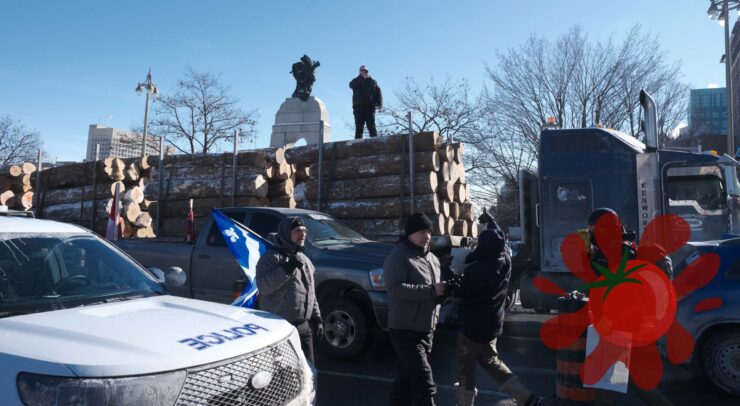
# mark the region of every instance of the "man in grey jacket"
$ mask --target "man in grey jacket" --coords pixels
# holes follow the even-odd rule
[[[259,308],[282,317],[295,326],[299,333],[302,349],[307,358],[314,364],[313,336],[315,331],[318,338],[323,334],[323,324],[315,294],[314,279],[315,268],[311,261],[303,252],[307,231],[303,220],[298,217],[288,217],[279,224],[277,234],[273,236],[275,248],[268,251],[261,256],[256,267],[256,282],[259,289]]]
[[[432,228],[432,223],[424,214],[416,213],[407,218],[404,235],[384,263],[384,277],[389,299],[389,316],[388,323],[390,339],[399,363],[399,367],[392,391],[390,405],[409,405],[424,406],[433,405],[436,388],[428,358],[431,352],[433,335],[439,314],[439,304],[445,290],[445,285],[441,280],[440,264],[437,258],[429,250]]]

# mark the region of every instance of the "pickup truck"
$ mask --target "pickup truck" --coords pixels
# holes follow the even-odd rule
[[[714,253],[720,256],[720,267],[713,279],[706,285],[688,295],[678,303],[676,319],[695,340],[695,345],[689,366],[724,391],[734,396],[740,396],[740,237],[731,239],[705,242],[690,242],[671,256],[674,261],[674,277],[679,278],[683,270],[701,255]]]
[[[88,230],[72,225],[11,214],[0,205],[0,392],[3,405],[219,405],[280,405],[309,406],[315,401],[315,370],[303,355],[297,330],[287,322],[266,312],[171,296],[167,289],[185,283],[182,269],[144,269],[123,252]]]
[[[393,245],[370,241],[325,213],[299,209],[239,207],[219,209],[227,216],[248,227],[259,235],[269,239],[269,234],[277,232],[278,223],[287,216],[300,216],[306,224],[308,233],[305,251],[316,267],[316,292],[324,322],[324,338],[319,343],[319,350],[335,358],[348,359],[356,357],[369,345],[377,328],[385,330],[387,326],[387,296],[382,276],[384,262]],[[208,216],[194,244],[157,240],[122,240],[115,242],[118,246],[146,267],[179,267],[186,272],[188,283],[171,291],[174,295],[223,303],[231,303],[240,292],[235,286],[239,286],[244,274],[226,245],[213,218]]]

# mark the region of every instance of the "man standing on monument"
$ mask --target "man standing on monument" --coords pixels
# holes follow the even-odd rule
[[[362,139],[365,124],[367,124],[368,132],[370,137],[377,137],[377,132],[375,122],[375,109],[382,109],[382,95],[381,90],[376,81],[372,79],[366,66],[362,64],[359,69],[359,75],[348,84],[353,91],[353,110],[356,126],[355,139]]]

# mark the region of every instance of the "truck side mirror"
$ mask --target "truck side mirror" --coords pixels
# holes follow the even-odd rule
[[[180,287],[184,285],[187,279],[186,273],[179,267],[172,267],[168,268],[165,274],[165,284],[169,287]]]

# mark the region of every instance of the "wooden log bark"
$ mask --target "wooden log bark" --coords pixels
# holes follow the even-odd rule
[[[333,154],[333,159],[343,159],[373,155],[383,155],[400,154],[403,148],[408,148],[408,135],[394,135],[358,140],[343,141],[325,144],[325,159],[330,160]],[[291,163],[302,165],[311,165],[318,162],[319,145],[308,145],[306,146],[292,148],[286,151],[286,159]],[[414,135],[414,151],[418,152],[425,151],[435,151],[440,144],[442,140],[439,134],[431,132],[423,132]]]
[[[98,176],[97,181],[102,182],[106,181],[110,183],[110,177],[105,170],[103,160],[97,163],[93,162],[87,162],[45,169],[41,171],[41,182],[43,190],[47,190],[74,187],[91,184],[94,171],[98,170]]]
[[[135,229],[133,234],[132,237],[137,238],[153,238],[155,237],[152,226],[150,224],[150,226],[138,228]],[[183,226],[183,237],[184,235],[184,224]]]
[[[134,226],[138,228],[146,227],[150,227],[152,225],[153,221],[153,220],[151,216],[148,212],[141,212],[139,216],[137,218],[133,225]]]
[[[354,180],[343,180],[331,182],[324,181],[321,187],[325,188],[323,198],[327,200],[343,200],[400,196],[401,186],[407,194],[409,190],[408,176],[404,176],[404,181],[402,185],[400,174],[391,176],[380,176],[375,178],[371,178]],[[420,195],[432,193],[437,190],[437,178],[434,172],[416,174],[415,183],[415,193]],[[306,198],[310,200],[316,200],[318,196],[317,189],[317,181],[313,180],[306,183]]]
[[[120,158],[114,157],[109,157],[103,160],[103,170],[106,175],[112,180],[117,181],[123,181],[125,178],[125,166],[124,162]]]
[[[459,181],[460,177],[460,171],[458,167],[460,165],[453,161],[454,162],[450,162],[449,169],[450,176],[450,180],[452,183],[456,183]]]
[[[12,184],[12,177],[9,175],[4,174],[0,174],[0,192],[3,192],[10,189],[10,187]]]
[[[451,180],[446,182],[442,183],[438,186],[438,193],[440,197],[446,201],[450,202],[454,200],[455,194],[454,196],[455,191],[454,184]]]
[[[24,162],[21,166],[22,173],[25,175],[29,175],[35,172],[37,168],[35,164],[28,162]]]
[[[467,221],[466,219],[468,226],[468,236],[470,237],[477,238],[479,234],[479,228],[477,222],[473,221]]]
[[[457,166],[457,179],[458,177],[457,183],[467,184],[466,183],[466,176],[465,169],[463,164],[458,163]]]
[[[464,220],[460,219],[458,220],[454,220],[453,226],[452,235],[461,236],[467,236],[468,234],[468,223]]]
[[[346,218],[353,219],[370,218],[370,219],[399,217],[403,209],[403,215],[410,215],[410,199],[406,198],[402,201],[397,197],[389,197],[387,198],[363,199],[350,200],[328,201],[322,204],[322,211],[338,218]],[[439,200],[436,194],[415,195],[415,211],[422,212],[428,215],[439,214],[441,210]],[[315,202],[310,202],[303,207],[314,210],[319,210]]]
[[[17,165],[12,165],[7,168],[7,173],[12,177],[16,177],[20,176],[23,172],[21,166]]]
[[[338,160],[334,162],[327,160],[324,167],[324,179],[341,180],[368,178],[379,176],[397,175],[405,171],[408,166],[408,157],[397,154],[391,155],[371,155]],[[438,171],[440,168],[439,154],[435,151],[423,151],[414,154],[415,168],[416,172]],[[318,163],[310,166],[310,173],[318,175]]]
[[[440,179],[440,181],[448,181],[451,179],[450,172],[450,166],[449,162],[442,162],[440,165],[439,175]]]
[[[292,197],[282,197],[280,198],[274,198],[270,199],[269,203],[269,207],[277,207],[292,208],[296,208],[297,204],[294,198]]]
[[[32,175],[28,174],[23,174],[19,176],[12,179],[12,183],[10,189],[17,193],[24,193],[33,190],[32,183]]]
[[[232,176],[232,166],[229,165],[222,168],[220,165],[185,165],[171,166],[167,164],[162,171],[165,183],[169,179],[199,179],[220,182],[222,178],[230,187]],[[248,177],[261,176],[265,177],[267,170],[248,166],[237,166],[236,172],[237,180]]]
[[[460,218],[470,221],[476,221],[476,214],[472,202],[467,201],[461,205],[460,216]]]
[[[292,179],[288,179],[278,183],[273,183],[269,184],[268,193],[268,197],[273,198],[292,197],[294,189],[294,185]]]
[[[453,148],[450,144],[442,144],[439,148],[439,155],[441,160],[445,162],[449,162],[453,161],[455,156],[455,152]]]
[[[454,183],[454,191],[453,195],[454,197],[454,201],[458,203],[464,203],[467,199],[467,189],[465,184],[456,183],[455,185]]]
[[[221,195],[221,183],[202,179],[169,179],[163,183],[163,200],[177,200],[193,198],[201,198],[217,196]],[[237,197],[243,196],[266,197],[268,192],[268,185],[264,178],[260,174],[252,177],[240,178],[237,183]],[[145,190],[145,198],[152,200],[160,200],[158,194],[157,188],[147,187]],[[228,197],[232,196],[230,184],[223,188],[223,196]]]
[[[130,182],[137,182],[140,178],[140,171],[136,162],[131,162],[133,163],[128,164],[124,172],[125,176],[125,181]]]
[[[110,195],[108,196],[115,196],[116,191],[116,187],[118,187],[119,197],[119,198],[123,196],[126,190],[126,188],[125,184],[121,181],[114,181],[110,186]]]
[[[286,180],[290,179],[291,175],[292,168],[290,164],[284,163],[279,164],[275,163],[273,170],[273,180]]]
[[[121,213],[122,217],[129,222],[132,223],[136,221],[141,213],[141,210],[139,204],[134,202],[124,202]]]
[[[455,220],[450,217],[449,216],[446,220],[445,227],[446,225],[446,235],[453,235]]]
[[[150,215],[154,216],[159,211],[159,215],[164,219],[172,218],[179,219],[186,219],[189,209],[189,199],[182,199],[180,200],[168,200],[161,202],[151,202],[148,209]],[[205,198],[193,198],[193,209],[195,217],[207,217],[211,212],[213,208],[219,208],[231,206],[231,198],[221,199],[217,197],[209,197]],[[265,207],[269,202],[266,198],[238,197],[234,201],[234,206],[239,207]]]
[[[430,218],[432,222],[433,227],[432,232],[433,235],[447,235],[446,224],[446,217],[442,214],[438,215]]]
[[[123,200],[127,202],[132,202],[137,204],[137,205],[141,204],[144,200],[144,193],[142,189],[138,186],[133,186],[135,187],[130,188],[123,193]]]
[[[97,185],[93,198],[93,193],[92,186],[80,186],[47,190],[40,192],[40,199],[44,206],[51,205],[74,202],[79,202],[83,200],[99,199],[103,199],[111,197],[111,192],[112,188],[110,183],[101,183]]]
[[[7,190],[1,193],[0,194],[0,205],[2,205],[10,207],[14,207],[15,205],[15,199],[16,193],[11,190]]]
[[[121,226],[121,234],[122,238],[131,238],[135,230],[132,223],[128,221],[123,221],[120,226]]]
[[[309,180],[311,177],[311,173],[313,173],[310,166],[298,166],[296,170],[295,176],[297,181],[301,182]]]
[[[81,202],[73,202],[54,205],[44,207],[40,218],[68,222],[74,222],[78,223],[84,218],[84,226],[89,226],[93,213],[92,214],[93,201],[87,201],[81,206]],[[96,231],[100,231],[102,222],[102,230],[105,230],[106,219],[108,215],[106,207],[112,199],[101,199],[96,201],[96,213],[98,228]]]
[[[456,202],[451,202],[450,204],[449,202],[449,207],[450,211],[449,216],[450,217],[456,220],[460,218],[460,203]]]
[[[446,217],[450,217],[450,204],[449,202],[445,200],[441,200],[440,203],[440,214],[442,214]]]
[[[26,192],[24,193],[16,194],[15,199],[15,206],[17,209],[28,210],[33,207],[33,202],[34,192]]]
[[[455,143],[451,144],[454,150],[454,160],[459,164],[463,164],[464,150],[464,144],[460,142]]]

